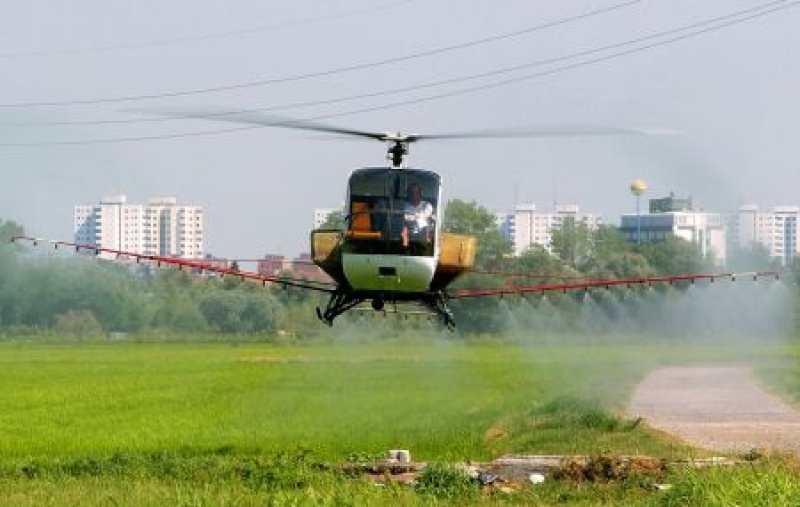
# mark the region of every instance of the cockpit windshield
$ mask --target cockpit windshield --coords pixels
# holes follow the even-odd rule
[[[349,181],[346,217],[346,251],[367,254],[394,254],[424,256],[432,256],[437,239],[437,219],[440,215],[439,205],[441,180],[438,174],[427,170],[378,168],[368,168],[355,171]]]

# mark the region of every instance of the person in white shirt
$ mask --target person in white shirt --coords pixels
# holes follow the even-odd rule
[[[422,200],[422,187],[417,183],[412,183],[408,189],[409,200],[404,204],[404,223],[401,235],[403,247],[408,247],[410,241],[425,243],[430,242],[430,236],[434,218],[434,211],[433,207],[429,202]]]

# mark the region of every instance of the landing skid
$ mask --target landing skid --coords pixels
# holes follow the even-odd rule
[[[447,305],[445,296],[441,292],[427,293],[402,294],[399,298],[397,294],[389,294],[385,296],[380,294],[366,294],[349,291],[338,290],[331,295],[324,311],[317,307],[316,311],[318,318],[328,326],[332,326],[334,319],[340,315],[368,300],[372,300],[372,307],[377,311],[381,311],[386,301],[394,303],[399,301],[416,302],[420,303],[440,318],[443,324],[452,332],[455,328],[455,321],[452,314]]]

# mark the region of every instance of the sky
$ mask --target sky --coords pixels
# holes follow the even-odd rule
[[[252,258],[274,253],[293,256],[307,250],[314,208],[341,207],[348,173],[358,167],[386,165],[385,148],[377,142],[288,129],[159,116],[150,112],[172,108],[250,110],[367,131],[398,131],[424,134],[568,124],[599,125],[644,130],[649,135],[430,141],[412,145],[409,166],[435,170],[444,177],[445,199],[472,200],[492,210],[511,211],[517,203],[532,203],[545,212],[558,203],[577,203],[584,212],[602,214],[608,223],[618,223],[621,214],[636,212],[630,182],[643,178],[649,187],[644,197],[691,196],[696,207],[722,213],[734,212],[741,203],[800,206],[800,1],[737,0],[574,0],[569,2],[410,0],[236,0],[225,2],[186,0],[77,0],[70,2],[0,0],[0,67],[0,219],[19,221],[32,236],[71,240],[73,205],[98,202],[104,196],[124,194],[134,204],[165,195],[205,209],[206,251],[223,258]]]

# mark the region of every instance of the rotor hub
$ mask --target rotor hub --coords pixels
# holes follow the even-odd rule
[[[408,142],[397,139],[389,141],[390,144],[388,150],[387,157],[392,163],[392,167],[399,168],[402,166],[403,158],[408,152]]]

